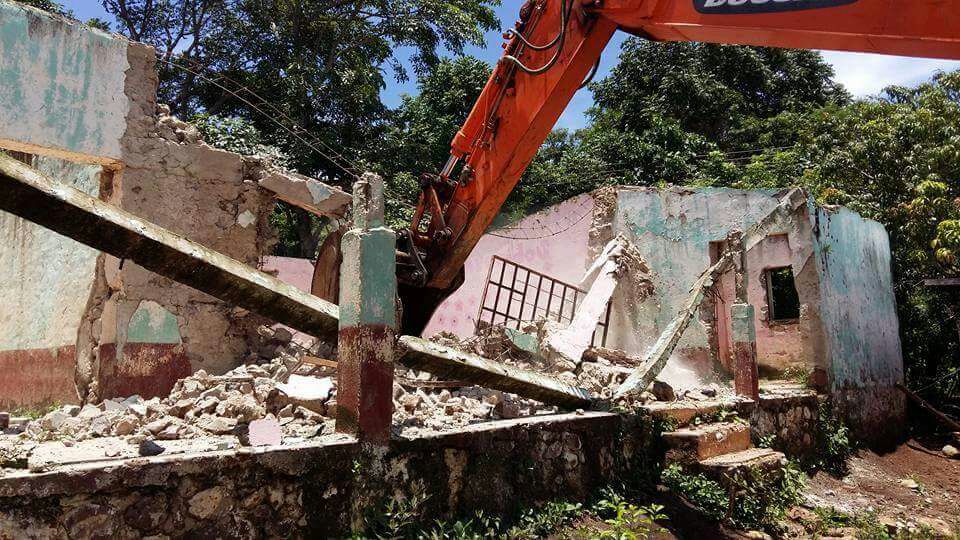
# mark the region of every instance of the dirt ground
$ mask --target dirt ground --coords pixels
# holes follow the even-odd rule
[[[960,533],[960,460],[946,458],[940,451],[946,441],[940,440],[921,441],[911,440],[888,453],[879,454],[863,450],[849,461],[849,474],[841,479],[822,472],[816,474],[808,483],[805,508],[794,509],[793,516],[798,522],[809,518],[811,508],[831,507],[845,514],[854,515],[876,512],[879,522],[891,530],[902,530],[924,525],[939,535],[951,537]]]

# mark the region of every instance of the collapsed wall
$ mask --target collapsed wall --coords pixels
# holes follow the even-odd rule
[[[349,196],[310,179],[274,170],[261,160],[211,148],[200,141],[198,129],[169,116],[169,110],[156,102],[158,82],[154,49],[25,7],[0,1],[0,149],[15,151],[57,180],[70,183],[113,205],[256,268],[274,241],[268,219],[278,196],[319,213],[342,217]],[[256,329],[264,320],[197,291],[150,272],[133,263],[100,253],[9,215],[0,217],[2,289],[6,301],[0,304],[0,321],[5,323],[0,345],[0,369],[9,375],[0,386],[0,408],[74,402],[137,394],[147,397],[167,394],[177,380],[199,369],[218,375],[237,365],[257,344]]]
[[[776,207],[779,201],[774,192],[709,189],[665,188],[619,188],[613,201],[616,209],[612,230],[631,239],[651,266],[656,294],[639,304],[621,296],[617,297],[611,325],[620,330],[614,345],[627,351],[645,351],[669,323],[682,304],[692,283],[703,270],[717,261],[727,234],[734,229],[744,231]],[[760,366],[779,371],[791,365],[816,366],[812,351],[804,350],[807,340],[801,340],[801,327],[810,323],[806,316],[790,323],[775,324],[769,319],[764,272],[773,267],[790,267],[798,278],[809,272],[810,241],[808,228],[767,237],[747,254],[748,296],[751,304],[756,306],[757,356]],[[729,369],[731,365],[730,321],[723,315],[733,301],[733,275],[728,271],[719,282],[718,296],[701,310],[701,322],[691,326],[680,340],[675,355],[700,371],[710,371],[717,363]],[[817,309],[816,299],[807,288],[797,287],[807,315]]]

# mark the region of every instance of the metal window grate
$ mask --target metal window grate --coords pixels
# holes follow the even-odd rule
[[[542,320],[551,320],[562,323],[572,322],[577,306],[587,293],[582,289],[498,256],[493,256],[484,289],[477,321],[477,332],[485,325],[498,325],[519,330],[524,324]],[[603,320],[598,325],[592,339],[592,346],[606,346],[611,309],[608,303]]]

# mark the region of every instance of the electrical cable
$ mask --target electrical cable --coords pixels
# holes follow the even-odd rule
[[[599,57],[598,59],[591,69],[586,79],[582,82],[578,88],[578,90],[585,88],[586,86],[590,84],[596,75],[599,69],[600,63]]]
[[[249,94],[263,105],[270,108],[284,119],[291,123],[297,132],[279,122],[275,118],[232,90],[213,80],[176,62],[158,56],[158,60],[192,74],[229,93],[250,107],[253,111],[270,120],[305,144],[355,179],[360,177],[357,172],[360,168],[357,164],[333,148],[313,133],[301,127],[291,118],[275,105],[240,83],[221,73],[214,72],[217,76],[237,86],[240,90]],[[384,192],[397,200],[404,207],[414,209],[415,205],[411,203],[407,197],[393,191],[385,185]],[[306,135],[322,146],[337,159],[304,140],[297,131]],[[202,66],[197,66],[198,69],[213,70]],[[345,162],[353,171],[344,166]]]

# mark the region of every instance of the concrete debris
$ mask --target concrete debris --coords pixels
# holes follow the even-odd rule
[[[411,336],[402,336],[398,341],[400,352],[397,361],[410,368],[427,371],[437,376],[469,381],[492,389],[517,393],[525,397],[573,409],[591,405],[591,397],[588,391],[572,386],[540,373],[498,363],[479,356],[454,349]]]
[[[546,358],[566,363],[572,368],[579,366],[585,353],[589,347],[593,334],[621,280],[629,279],[634,286],[632,298],[639,303],[652,292],[653,287],[648,266],[632,243],[624,235],[618,235],[615,239],[608,243],[587,273],[582,283],[582,287],[589,287],[587,294],[576,310],[573,320],[568,326],[549,332],[547,337],[542,342],[542,353]]]
[[[277,198],[301,208],[318,216],[326,216],[334,218],[342,218],[348,211],[352,198],[350,194],[306,176],[271,168],[262,171],[258,180],[260,186],[274,193]]]
[[[176,117],[171,115],[169,106],[164,104],[157,104],[157,132],[160,137],[166,140],[180,144],[193,144],[202,143],[201,134],[197,127],[181,120]]]
[[[676,346],[693,317],[698,311],[704,300],[709,296],[709,292],[722,274],[730,267],[731,261],[729,255],[724,255],[718,262],[704,272],[691,288],[689,296],[684,306],[668,326],[657,341],[646,354],[643,362],[617,390],[614,399],[623,399],[629,395],[642,392],[662,371]]]
[[[146,441],[166,441],[228,435],[240,435],[245,426],[268,418],[285,437],[308,438],[331,430],[324,427],[330,420],[323,414],[336,385],[331,378],[316,379],[290,374],[292,381],[286,384],[278,382],[278,377],[287,374],[289,357],[281,356],[269,364],[241,366],[222,376],[210,376],[202,370],[177,382],[168,397],[145,400],[139,396],[107,400],[97,405],[67,406],[59,408],[28,424],[19,439],[37,442],[59,440],[80,441],[109,437],[123,437],[136,444]],[[264,431],[257,431],[255,439],[273,441],[276,437],[263,435]],[[304,408],[299,402],[308,398],[313,406]],[[148,446],[144,453],[151,455],[154,450]]]

